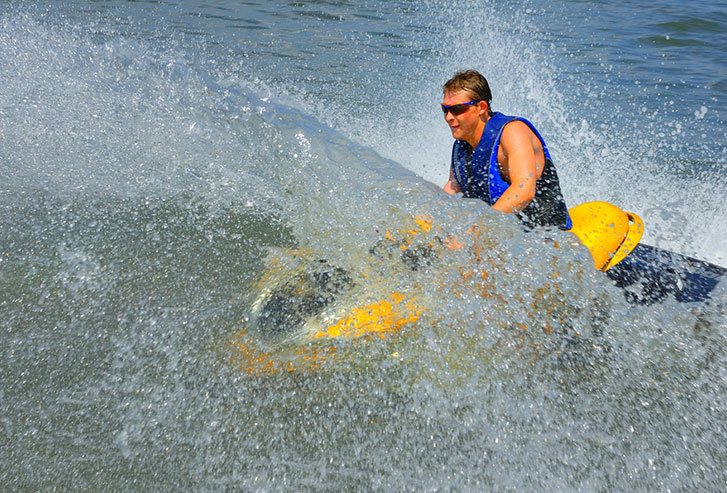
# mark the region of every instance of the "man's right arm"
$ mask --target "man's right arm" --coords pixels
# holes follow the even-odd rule
[[[444,184],[443,190],[447,193],[451,195],[461,192],[459,185],[455,179],[453,171],[450,167],[450,172],[449,179],[445,185]]]

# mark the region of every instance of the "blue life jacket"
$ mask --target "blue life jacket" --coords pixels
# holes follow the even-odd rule
[[[517,215],[527,227],[544,226],[555,226],[567,230],[573,226],[568,214],[567,207],[561,193],[558,177],[545,141],[534,126],[524,118],[509,116],[496,112],[488,120],[477,148],[472,151],[471,147],[465,140],[456,140],[453,146],[452,157],[452,168],[454,177],[466,198],[480,198],[491,206],[500,198],[510,185],[501,177],[497,157],[501,135],[506,124],[515,120],[519,120],[527,124],[541,142],[545,158],[543,174],[536,181],[535,199]]]

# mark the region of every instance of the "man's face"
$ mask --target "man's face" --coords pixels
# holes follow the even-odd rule
[[[455,139],[470,141],[476,140],[477,129],[481,122],[480,116],[481,108],[481,102],[467,106],[464,112],[458,115],[454,115],[451,111],[446,113],[444,117],[450,128],[452,134]],[[459,90],[461,91],[450,92],[445,94],[442,104],[446,106],[456,105],[471,102],[474,98],[467,91]]]

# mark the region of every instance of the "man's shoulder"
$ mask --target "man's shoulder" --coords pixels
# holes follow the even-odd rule
[[[505,123],[504,127],[503,132],[506,131],[530,130],[530,126],[523,117],[510,117],[511,119]]]
[[[502,131],[502,137],[500,138],[507,140],[520,137],[529,137],[535,134],[534,133],[530,125],[520,118],[516,118],[506,123]]]
[[[502,135],[522,132],[526,133],[530,131],[531,124],[524,117],[507,115],[496,111],[487,122],[492,124],[492,130]]]

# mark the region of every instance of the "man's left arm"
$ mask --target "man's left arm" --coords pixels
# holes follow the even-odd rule
[[[514,121],[507,125],[503,131],[500,141],[500,146],[506,158],[507,166],[506,172],[509,176],[510,185],[493,206],[494,209],[507,213],[515,213],[521,211],[531,202],[535,195],[535,189],[537,177],[536,159],[531,140],[530,130],[524,122]]]

